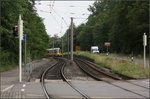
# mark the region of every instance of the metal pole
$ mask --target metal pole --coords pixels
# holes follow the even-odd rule
[[[53,58],[54,56],[54,37],[53,39]]]
[[[68,61],[69,59],[69,29],[67,32],[67,36],[68,48]]]
[[[62,38],[62,58],[63,56],[63,36]]]
[[[71,17],[71,61],[73,61],[73,17]]]
[[[21,21],[21,14],[19,14],[19,21],[18,22],[19,26],[18,31],[19,29],[19,82],[22,82],[22,65],[21,67],[22,63],[21,65],[22,59],[22,54],[21,56],[22,50],[21,42],[22,44],[21,39],[21,23],[20,25]]]
[[[146,50],[147,40],[147,36],[145,32],[143,36],[143,40],[144,52],[144,68],[146,68]]]
[[[107,45],[106,55],[108,56],[108,47]]]
[[[25,36],[25,64],[24,68],[26,68],[26,37],[27,39],[26,34],[24,34]]]
[[[108,45],[107,47],[107,54],[108,52]]]
[[[107,45],[107,53],[109,53],[108,50],[109,45],[108,47]]]
[[[144,47],[144,69],[146,66],[146,53],[145,44]]]

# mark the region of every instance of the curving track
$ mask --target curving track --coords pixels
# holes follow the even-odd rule
[[[117,80],[122,80],[120,78],[110,75],[101,70],[100,70],[92,65],[94,65],[94,64],[85,60],[77,59],[75,61],[78,66],[87,74],[93,78],[97,80],[103,81],[114,86],[129,92],[140,96],[144,98],[149,98],[141,94],[130,90],[131,89],[124,88],[121,86],[115,84],[110,81]],[[150,89],[143,86],[132,83],[124,80],[121,81],[123,81],[139,87],[141,87],[145,89],[149,89],[148,90]],[[126,76],[123,78],[130,78],[131,80],[131,78]],[[98,75],[99,72],[100,75]],[[123,75],[122,75],[120,76],[125,76]]]
[[[58,65],[59,63],[58,62],[56,63],[50,67],[45,70],[42,74],[41,79],[41,85],[45,95],[47,99],[51,99],[50,95],[49,94],[46,89],[44,81],[45,77],[45,76],[49,70],[53,68],[53,67]]]
[[[41,78],[41,82],[42,88],[44,92],[46,97],[48,98],[46,99],[51,99],[51,97],[47,90],[46,89],[44,82],[44,79],[54,79],[54,78],[58,79],[62,79],[68,84],[76,91],[86,99],[90,99],[87,95],[82,92],[77,88],[75,86],[74,87],[72,83],[68,81],[64,73],[64,69],[66,65],[65,61],[61,58],[55,58],[58,60],[57,63],[46,69],[42,74]],[[52,71],[54,72],[49,72]]]
[[[76,91],[84,97],[82,98],[89,99],[90,99],[90,97],[84,93],[79,90],[78,88],[74,87],[74,86],[71,82],[66,79],[66,75],[64,73],[64,69],[66,65],[66,61],[64,60],[62,59],[64,58],[57,58],[57,63],[56,63],[50,67],[46,69],[43,73],[41,77],[41,84],[46,97],[48,98],[46,99],[51,99],[51,96],[47,91],[44,83],[44,79],[62,79],[68,84]],[[75,60],[76,64],[81,67],[83,71],[87,71],[85,72],[92,77],[93,77],[98,80],[101,80],[107,83],[119,88],[134,94],[141,96],[145,98],[147,98],[147,97],[142,95],[142,94],[135,92],[129,89],[123,88],[123,87],[111,82],[112,81],[121,79],[116,77],[115,77],[111,75],[107,74],[104,72],[100,70],[95,69],[94,70],[93,65],[86,61],[80,60]]]
[[[76,57],[75,62],[77,65],[78,66],[87,74],[93,78],[99,81],[107,81],[120,80],[121,78],[113,76],[97,68],[87,61],[79,59],[77,59]]]

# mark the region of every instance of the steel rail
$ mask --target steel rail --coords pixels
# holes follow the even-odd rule
[[[115,72],[114,73],[121,77],[120,79],[119,77],[120,81],[122,77],[123,78],[128,79],[137,79],[126,75],[125,75]],[[96,64],[86,60],[81,59],[84,61],[87,61],[85,62],[95,66],[96,67],[102,70],[104,70],[105,67],[101,68],[103,67],[100,67]],[[110,72],[112,72],[112,71],[113,70],[109,69]],[[93,67],[92,66],[92,68],[93,68]]]
[[[75,59],[75,61],[77,65],[78,66],[80,66],[78,67],[86,73],[86,74],[90,76],[96,80],[100,81],[104,81],[103,80],[89,72],[84,69],[81,65],[80,63],[79,65],[79,61],[78,63]]]
[[[106,76],[116,80],[121,80],[121,78],[115,77],[106,73],[103,71],[99,69],[97,69],[91,65],[93,65],[93,64],[87,61],[85,62],[86,61],[79,59],[81,60],[77,59],[75,60],[80,61],[85,64],[89,66],[87,67],[89,67],[96,71],[101,73]]]
[[[71,82],[69,82],[64,74],[64,66],[65,68],[66,64],[64,64],[61,69],[61,74],[64,81],[66,82],[75,90],[81,95],[87,99],[89,99],[91,98],[84,93],[74,86],[73,85]]]
[[[139,87],[144,88],[149,90],[150,89],[146,87],[141,85],[130,82],[123,79],[119,79],[121,80],[128,83],[132,84]],[[116,73],[114,74],[117,74],[122,77],[130,79],[135,79],[137,78],[130,77],[122,74]],[[81,59],[84,61],[86,61],[86,63],[88,63],[92,65],[94,65],[98,68],[101,68],[96,65],[98,64],[95,64],[89,61]],[[92,68],[96,70],[96,68],[93,68],[92,66]],[[102,68],[102,70],[103,70],[103,69]]]
[[[47,99],[51,99],[51,98],[46,89],[44,82],[44,78],[47,72],[55,66],[59,64],[58,62],[56,63],[50,67],[49,67],[42,73],[41,80],[41,85],[45,95],[47,98]]]
[[[145,98],[149,98],[145,96],[136,92],[130,90],[122,87],[113,83],[110,82],[103,79],[97,78],[98,79],[99,79],[107,83],[119,88],[124,90],[128,92],[130,92],[137,95],[141,96]],[[88,74],[82,67],[81,69],[87,73]],[[80,64],[78,62],[75,63]],[[77,65],[80,67],[82,66]],[[90,75],[90,74],[89,73],[89,75]],[[91,76],[92,76],[92,75],[91,74]],[[95,75],[95,77],[96,77],[96,76]]]

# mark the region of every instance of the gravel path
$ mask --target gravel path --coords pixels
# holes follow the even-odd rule
[[[12,69],[4,72],[1,72],[1,91],[5,91],[7,88],[16,84],[19,83],[19,69],[20,68],[16,67]],[[32,61],[33,65],[34,63],[34,68],[32,69],[34,69],[48,63],[48,62],[53,61],[49,58],[42,58],[44,59]],[[27,79],[27,78],[24,74],[24,72],[22,73],[23,75],[22,74],[23,79],[22,82],[26,81]],[[22,71],[24,71],[24,68],[23,69]]]

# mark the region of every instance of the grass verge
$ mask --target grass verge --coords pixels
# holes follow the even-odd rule
[[[117,55],[110,55],[108,58],[106,55],[102,54],[94,54],[87,52],[74,52],[75,55],[79,56],[83,56],[87,58],[93,59],[95,63],[99,65],[99,66],[111,68],[114,71],[128,76],[136,78],[145,78],[149,77],[149,69],[148,67],[144,69],[142,64],[138,64],[130,61],[120,59],[115,56]]]
[[[3,72],[11,69],[15,67],[17,67],[17,65],[15,64],[12,64],[8,65],[1,65],[0,70],[0,72]]]

